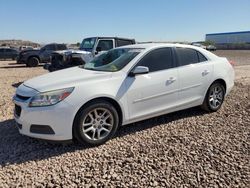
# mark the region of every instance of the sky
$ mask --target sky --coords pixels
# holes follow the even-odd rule
[[[172,1],[168,0],[39,0],[0,0],[0,39],[17,39],[28,40],[40,43],[58,42],[65,43],[74,43],[82,41],[82,38],[96,36],[113,36],[134,38],[138,41],[200,41],[205,39],[205,34],[209,33],[242,31],[250,31],[250,0],[176,0]]]

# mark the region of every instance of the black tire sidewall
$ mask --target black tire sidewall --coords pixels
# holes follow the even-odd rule
[[[39,59],[36,57],[32,57],[28,59],[28,64],[27,62],[28,67],[35,67],[39,65]]]
[[[113,106],[113,105],[105,101],[98,101],[88,105],[80,110],[77,115],[74,123],[73,130],[74,135],[73,135],[77,140],[79,142],[82,144],[89,144],[93,146],[95,146],[103,144],[107,141],[113,137],[116,132],[119,125],[119,117],[117,111]],[[86,115],[95,108],[105,108],[109,110],[112,114],[114,119],[114,124],[112,129],[108,136],[100,140],[91,140],[86,137],[83,133],[82,127],[83,121]]]

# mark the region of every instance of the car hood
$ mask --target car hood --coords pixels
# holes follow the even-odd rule
[[[112,76],[112,72],[105,72],[88,70],[78,67],[73,67],[75,68],[70,68],[45,74],[46,75],[39,76],[24,82],[24,85],[28,87],[32,88],[40,92],[48,91],[70,87],[74,87],[84,82],[89,83],[92,81],[96,81],[103,80],[107,79]]]
[[[31,49],[33,50],[24,50],[20,51],[20,54],[27,53],[37,53],[41,50],[35,49]]]
[[[63,55],[67,55],[75,53],[80,54],[90,54],[92,53],[88,51],[78,50],[71,49],[67,50],[56,51],[53,53],[57,53]]]

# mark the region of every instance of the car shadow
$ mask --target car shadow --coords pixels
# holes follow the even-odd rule
[[[19,164],[24,163],[30,161],[34,161],[46,159],[66,153],[71,152],[78,150],[83,150],[92,147],[88,145],[81,146],[75,143],[67,144],[57,143],[53,143],[46,141],[35,139],[20,135],[13,119],[4,121],[0,122],[0,166],[4,167],[13,164]],[[206,112],[197,107],[189,109],[172,113],[143,121],[120,127],[115,137],[122,137],[132,133],[143,131],[159,125],[166,124],[173,121],[184,118],[194,116],[203,116]]]

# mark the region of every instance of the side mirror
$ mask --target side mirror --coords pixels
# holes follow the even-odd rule
[[[100,46],[96,48],[96,50],[95,54],[97,54],[102,51],[102,48]]]
[[[138,66],[133,69],[135,70],[132,70],[129,74],[130,77],[132,77],[139,74],[147,74],[149,72],[149,68],[144,66]]]

